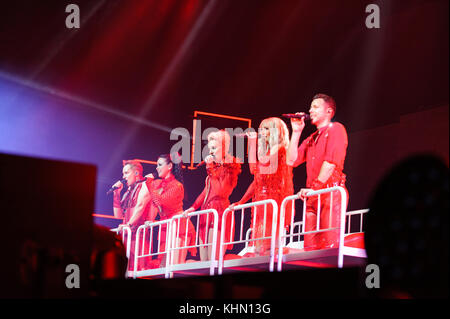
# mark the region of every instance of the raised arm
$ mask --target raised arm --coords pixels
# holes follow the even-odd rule
[[[333,172],[336,167],[336,165],[327,161],[323,161],[317,180],[322,183],[326,183],[333,173]]]
[[[241,199],[237,202],[231,205],[232,206],[245,204],[247,202],[253,197],[255,190],[255,182],[253,181],[249,186],[246,192]]]
[[[300,164],[297,160],[298,154],[298,147],[301,134],[305,125],[303,118],[299,119],[292,118],[291,121],[292,130],[292,134],[287,153],[286,161],[287,159],[287,165],[291,166],[295,166],[295,164],[299,165]]]
[[[120,198],[120,194],[123,187],[123,184],[119,181],[113,185],[113,189],[114,187],[116,188],[113,192],[113,209],[114,217],[123,219],[123,211],[121,207]]]
[[[256,166],[257,162],[257,157],[256,153],[257,147],[256,149],[257,137],[257,133],[253,131],[249,131],[251,132],[246,132],[246,133],[248,137],[248,158],[250,170],[252,174],[254,174],[254,170]]]

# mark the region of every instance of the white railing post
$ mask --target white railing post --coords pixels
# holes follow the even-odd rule
[[[133,269],[133,278],[136,279],[137,275],[137,265],[139,249],[139,235],[142,229],[146,227],[145,225],[140,225],[142,226],[139,226],[136,233],[135,246],[134,260]]]
[[[211,276],[214,275],[215,270],[214,269],[217,261],[216,260],[217,241],[218,223],[218,215],[217,211],[214,210],[213,212],[214,218],[213,235],[213,239],[211,251],[211,258],[210,263],[211,261],[210,270],[210,274]]]
[[[219,248],[219,252],[218,271],[218,275],[221,275],[223,270],[223,260],[224,246],[223,241],[224,243],[224,226],[227,214],[231,212],[234,213],[230,208],[226,208],[222,215],[222,219],[220,237]]]
[[[341,197],[341,201],[340,220],[339,234],[338,255],[338,268],[342,268],[344,263],[343,249],[344,245],[345,222],[346,214],[347,199],[347,195],[343,187],[337,185],[337,189],[340,193]],[[331,212],[333,211],[331,206],[330,205]]]
[[[223,259],[224,246],[227,244],[244,243],[247,245],[249,241],[253,242],[259,240],[266,240],[270,239],[271,243],[270,254],[270,271],[273,271],[273,267],[275,254],[276,233],[277,229],[278,211],[278,206],[275,200],[271,199],[265,200],[239,205],[237,205],[231,209],[227,208],[224,212],[222,216],[222,224],[220,240],[219,246],[220,250],[218,270],[218,274],[221,275],[223,271],[224,260]],[[241,240],[242,236],[242,229],[239,238],[241,239],[237,242],[230,238],[230,241],[225,242],[224,236],[225,224],[226,217],[230,213],[234,214],[236,210],[241,210],[241,224],[243,220],[244,213],[243,213],[246,208],[251,208],[254,207],[253,216],[253,221],[251,224],[251,230],[252,238],[250,239]],[[255,229],[258,206],[259,207],[263,205],[265,206],[269,203],[272,207],[272,212],[273,216],[272,221],[272,225],[270,238],[266,238],[264,229],[262,238],[257,237],[257,239]],[[267,221],[266,220],[267,214],[263,214],[266,216],[263,221],[263,225],[265,225]]]
[[[274,267],[275,251],[275,247],[277,227],[278,206],[279,205],[275,202],[277,201],[272,200],[273,209],[272,226],[271,239],[270,258],[269,271],[273,273]],[[280,221],[280,228],[282,229],[283,226]],[[280,246],[278,249],[280,250]],[[281,235],[281,230],[280,233]]]
[[[165,277],[166,279],[170,277],[170,266],[171,252],[170,248],[172,244],[171,240],[172,238],[172,219],[168,219],[167,223],[166,224],[166,232],[165,251],[166,259],[165,257],[166,262],[165,267]],[[158,251],[159,253],[160,242],[158,242]],[[159,234],[161,230],[162,225],[160,225]]]
[[[282,268],[283,248],[284,247],[283,242],[283,238],[287,238],[289,236],[283,234],[282,229],[284,228],[285,212],[286,206],[289,201],[292,201],[292,205],[295,205],[295,200],[299,198],[299,195],[295,194],[297,195],[291,195],[283,199],[283,200],[280,206],[280,216],[279,225],[278,246],[277,271],[281,272]],[[290,227],[292,227],[293,217],[291,217],[291,223]],[[290,228],[290,233],[294,230]]]
[[[117,228],[110,229],[110,231],[115,232],[119,236],[122,229],[121,238],[122,236],[122,242],[125,246],[126,248],[125,252],[127,259],[127,268],[126,272],[125,277],[127,277],[130,260],[129,262],[131,246],[131,230],[129,226],[127,226],[123,225],[121,230],[120,228],[120,224]]]
[[[185,249],[207,247],[211,246],[211,258],[209,261],[209,271],[210,275],[214,275],[217,262],[216,258],[217,246],[218,220],[218,212],[214,209],[205,209],[207,210],[195,211],[190,213],[185,217],[181,214],[176,215],[171,218],[171,223],[174,224],[170,227],[172,232],[171,237],[172,246],[168,247],[170,258],[169,267],[170,277],[173,277],[173,268],[175,264],[173,260],[175,251],[179,251],[181,255],[181,251]],[[200,216],[206,214],[206,220],[209,221],[209,215],[213,214],[213,238],[211,243],[208,242],[208,230],[206,233],[205,243],[201,244],[198,240],[200,236],[198,231],[199,227],[198,226],[200,222]],[[189,233],[188,223],[190,223],[189,217],[197,216],[197,229],[195,243],[193,246],[187,245],[187,240]],[[184,240],[184,246],[176,246],[177,239],[180,237],[180,220],[186,218],[186,224],[185,230],[186,232]],[[206,225],[207,228],[208,223]]]
[[[346,209],[347,195],[344,188],[338,186],[309,192],[306,197],[318,196],[318,209],[315,232],[326,231],[326,229],[319,229],[320,221],[320,195],[326,193],[330,193],[331,203],[332,204],[334,191],[339,191],[341,199],[341,208],[340,212],[333,212],[332,205],[330,205],[330,219],[333,220],[331,214],[336,213],[341,214],[339,229],[338,261],[338,267],[343,268],[343,250],[346,216]],[[283,246],[283,239],[288,237],[293,239],[294,235],[293,229],[290,229],[290,233],[285,235],[282,232],[282,227],[284,223],[286,206],[289,201],[292,201],[292,205],[295,205],[295,200],[299,198],[298,195],[292,195],[285,198],[282,203],[280,209],[279,234],[278,241],[279,245],[278,250],[278,257],[277,270],[282,272],[282,264],[283,254],[282,250]],[[302,230],[299,225],[299,241],[301,235],[305,236],[305,233],[309,233],[306,229],[306,198],[303,202],[303,207]],[[329,228],[334,228],[338,226],[331,225],[331,222]]]

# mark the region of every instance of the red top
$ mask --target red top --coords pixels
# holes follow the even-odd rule
[[[286,163],[286,148],[281,147],[277,153],[277,159],[275,163],[271,163],[272,168],[268,169],[269,165],[265,165],[259,161],[256,163],[250,163],[250,171],[254,176],[255,190],[253,196],[253,202],[266,199],[268,198],[273,199],[280,205],[282,201],[285,197],[293,194],[293,183],[292,166],[288,166]],[[265,171],[270,173],[264,173]]]
[[[295,167],[306,161],[307,180],[306,187],[311,187],[312,182],[318,177],[322,165],[324,161],[337,165],[335,171],[330,179],[342,178],[345,179],[345,175],[342,173],[348,144],[347,132],[344,126],[337,122],[333,122],[328,125],[316,131],[303,141],[298,150],[298,157],[294,164]]]
[[[208,176],[205,182],[205,187],[192,206],[197,211],[199,208],[206,209],[208,202],[214,199],[220,199],[227,200],[236,186],[238,177],[241,172],[241,164],[240,164],[235,157],[231,163],[216,164],[218,163],[209,163],[206,167]]]
[[[168,219],[182,212],[183,210],[184,187],[180,182],[176,180],[174,176],[171,176],[165,179],[147,180],[147,187],[150,193],[152,205],[151,206],[151,216],[156,216],[155,210],[161,215],[161,220]]]
[[[275,155],[276,159],[273,164],[265,165],[259,161],[256,163],[250,163],[250,170],[254,177],[253,185],[254,189],[252,199],[253,202],[269,199],[276,200],[279,209],[284,198],[293,194],[294,189],[293,182],[292,166],[287,165],[286,156],[286,149],[281,147]],[[262,238],[265,231],[265,236],[271,234],[272,222],[274,213],[270,205],[267,206],[266,227],[264,230],[264,214],[257,214],[255,219],[255,208],[252,208],[252,215],[251,226],[254,222],[256,228],[252,234],[256,238]],[[286,206],[285,213],[284,228],[290,224],[292,215],[292,202],[290,200]],[[270,246],[270,240],[263,240],[262,244],[267,250]],[[280,221],[278,218],[276,232],[278,235]],[[261,245],[258,241],[255,245]],[[266,169],[271,165],[271,169]]]
[[[155,217],[158,212],[160,216],[160,220],[164,220],[172,218],[173,216],[181,214],[183,210],[184,186],[172,175],[165,179],[147,180],[147,186],[149,190],[151,199],[150,216]],[[194,246],[196,241],[195,229],[192,224],[188,219],[182,218],[175,223],[179,226],[175,228],[179,229],[178,238],[185,238],[185,229],[188,228],[189,237],[188,246]],[[161,231],[160,242],[163,252],[165,248],[166,235],[166,227],[164,224],[159,231]],[[194,257],[196,254],[196,247],[188,249]],[[180,244],[184,248],[184,242]]]
[[[135,208],[137,204],[138,197],[143,185],[143,181],[139,181],[127,189],[119,203],[116,198],[115,200],[114,207],[118,207],[122,208],[124,217],[123,220],[124,223],[128,223],[134,213]],[[147,203],[141,216],[135,224],[139,225],[143,224],[148,218],[148,214],[150,210],[148,203]]]
[[[223,213],[229,205],[229,197],[233,191],[237,184],[238,176],[241,172],[241,165],[235,157],[229,156],[224,164],[212,163],[208,163],[206,167],[207,173],[208,175],[205,181],[205,187],[192,206],[196,210],[203,209],[215,209],[218,214],[218,230],[220,231],[222,227],[222,219]],[[207,232],[214,224],[212,216],[201,215],[199,222],[200,224],[199,235],[202,240],[207,237]],[[225,241],[230,241],[230,239],[234,238],[234,224],[232,218],[232,214],[229,213],[225,221]],[[226,245],[225,249],[232,249],[233,245]],[[206,224],[208,219],[208,225]]]

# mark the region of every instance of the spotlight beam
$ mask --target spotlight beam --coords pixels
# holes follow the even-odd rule
[[[144,103],[140,113],[139,112],[139,117],[145,117],[151,110],[169,82],[169,81],[179,68],[183,59],[188,53],[201,30],[217,3],[217,0],[211,0],[203,10],[185,40],[165,71],[162,76],[160,81],[158,82],[149,99]],[[138,129],[137,125],[129,131],[127,135],[123,137],[112,156],[105,171],[109,172],[120,159],[124,150],[135,135]]]
[[[68,93],[64,91],[53,88],[52,87],[39,84],[34,81],[25,79],[11,75],[0,70],[0,77],[8,81],[37,91],[46,93],[69,101],[113,115],[140,125],[166,132],[171,132],[171,128],[145,119],[144,118],[128,114],[128,113],[116,110],[111,106],[98,103]]]

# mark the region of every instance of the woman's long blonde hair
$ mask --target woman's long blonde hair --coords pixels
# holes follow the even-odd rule
[[[267,140],[258,135],[258,156],[264,156],[273,150],[279,148],[276,148],[277,145],[286,149],[287,150],[289,143],[289,132],[287,126],[284,121],[279,118],[275,117],[270,117],[262,121],[259,127],[260,129],[264,126],[269,127],[270,134]]]

